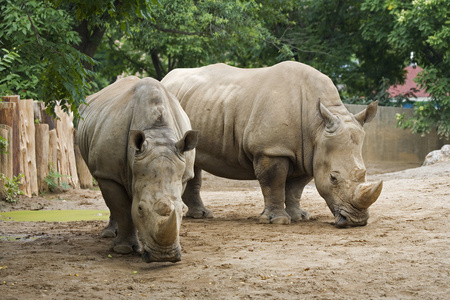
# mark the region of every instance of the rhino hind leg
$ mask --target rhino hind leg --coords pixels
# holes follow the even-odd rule
[[[265,206],[264,210],[259,219],[260,223],[284,224],[286,225],[291,223],[291,216],[285,211],[285,188],[286,180],[289,168],[289,159],[282,157],[272,157],[264,156],[255,160],[254,163],[255,174],[260,184],[264,198]]]
[[[205,218],[213,218],[213,214],[211,210],[207,209],[204,205],[202,200],[200,196],[200,190],[202,182],[201,172],[202,170],[194,166],[194,171],[195,175],[194,178],[187,182],[186,188],[182,196],[183,202],[188,206],[188,210],[186,214],[186,217],[198,219]]]
[[[111,215],[110,216],[110,217],[108,225],[102,230],[101,237],[104,238],[114,238],[117,236],[118,228],[117,222],[113,219]]]
[[[104,179],[97,179],[101,191],[104,199],[111,213],[110,222],[107,228],[116,222],[117,226],[117,234],[114,240],[113,247],[114,252],[124,254],[132,253],[133,251],[140,252],[140,244],[137,236],[137,232],[132,220],[131,213],[131,206],[132,202],[129,198],[123,186],[113,181]]]
[[[309,212],[301,209],[300,205],[300,201],[303,190],[306,185],[311,181],[310,177],[304,176],[306,177],[288,179],[286,182],[286,197],[285,201],[286,207],[286,211],[290,216],[292,222],[298,222],[304,220],[309,220],[310,216]]]

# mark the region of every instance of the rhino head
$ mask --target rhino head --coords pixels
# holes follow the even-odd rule
[[[159,133],[150,137],[140,130],[131,130],[129,144],[135,150],[134,161],[131,167],[133,176],[132,183],[132,191],[133,195],[131,212],[133,221],[138,231],[138,236],[143,248],[143,253],[142,257],[145,262],[167,261],[176,262],[181,260],[181,249],[179,241],[179,232],[183,214],[187,209],[181,198],[187,181],[193,178],[193,158],[189,163],[186,158],[185,152],[195,149],[198,139],[198,131],[187,131],[181,140],[175,141],[169,135]]]
[[[368,207],[376,201],[382,190],[382,181],[370,183],[366,182],[366,169],[362,157],[362,147],[365,134],[363,128],[364,123],[369,122],[374,118],[377,111],[378,102],[373,102],[364,110],[356,115],[348,114],[333,114],[319,101],[319,113],[324,125],[316,137],[313,165],[314,180],[319,193],[326,201],[335,218],[335,225],[340,228],[366,225],[369,217]]]

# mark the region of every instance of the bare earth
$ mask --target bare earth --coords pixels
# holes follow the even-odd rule
[[[384,189],[379,199],[372,207],[368,226],[359,228],[337,229],[332,224],[334,220],[324,201],[318,194],[312,183],[305,189],[302,206],[312,214],[312,220],[285,226],[257,224],[257,216],[263,211],[263,199],[256,181],[232,181],[205,175],[203,194],[205,204],[215,212],[215,219],[202,220],[184,219],[180,237],[184,256],[180,263],[143,263],[138,255],[118,255],[111,251],[111,240],[100,238],[100,231],[106,225],[105,221],[74,222],[14,222],[0,221],[0,298],[5,299],[272,299],[373,299],[377,298],[398,299],[450,299],[450,161],[431,166],[369,176],[369,179],[380,178],[384,179]],[[42,197],[24,198],[16,205],[1,204],[1,210],[34,209],[106,209],[99,191],[75,190],[66,193]],[[373,174],[387,169],[380,168],[367,171]]]

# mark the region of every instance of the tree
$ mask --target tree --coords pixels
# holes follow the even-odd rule
[[[433,97],[432,101],[417,106],[414,120],[399,119],[401,126],[412,127],[415,132],[427,132],[431,126],[436,127],[439,134],[448,136],[450,131],[449,111],[450,103],[448,87],[450,67],[449,48],[450,32],[448,19],[450,2],[443,0],[379,0],[351,1],[329,0],[318,1],[308,0],[255,0],[247,1],[225,0],[221,1],[211,0],[101,0],[95,1],[73,0],[32,0],[26,1],[0,0],[0,92],[7,90],[27,98],[31,97],[44,100],[52,111],[57,99],[69,105],[75,113],[87,94],[112,82],[121,74],[139,74],[160,79],[170,70],[177,67],[194,67],[220,62],[242,67],[259,67],[274,64],[283,60],[295,60],[311,65],[331,77],[344,99],[366,99],[377,97],[389,104],[383,85],[402,83],[405,77],[403,69],[410,61],[410,53],[414,51],[414,60],[425,69],[418,81]]]
[[[56,0],[28,1],[0,0],[0,47],[3,53],[3,66],[5,66],[5,56],[15,54],[14,59],[7,60],[7,67],[0,69],[0,90],[2,94],[8,92],[18,94],[22,97],[39,99],[45,101],[49,112],[53,112],[55,105],[59,102],[66,109],[70,108],[77,116],[79,104],[84,103],[86,95],[91,91],[92,66],[95,62],[92,58],[107,27],[121,24],[125,30],[129,20],[134,16],[148,19],[153,1],[142,0],[112,1],[114,0],[82,1]]]
[[[370,12],[361,9],[361,1],[354,0],[350,1],[328,0],[321,1],[306,0],[302,1],[283,1],[283,10],[282,15],[288,15],[288,21],[276,19],[270,24],[271,31],[279,41],[280,55],[282,59],[293,59],[311,65],[330,77],[338,87],[343,97],[366,97],[374,94],[384,78],[389,78],[390,82],[397,83],[401,82],[404,76],[403,69],[405,58],[389,47],[386,42],[370,38],[366,39],[362,36],[364,20],[369,18]],[[372,21],[384,26],[386,19],[377,18]]]
[[[260,6],[255,1],[221,1],[207,0],[203,1],[183,0],[160,0],[161,6],[155,7],[152,13],[153,19],[139,19],[130,27],[130,35],[125,35],[121,32],[111,27],[105,34],[105,42],[97,54],[96,59],[102,63],[96,70],[106,77],[110,74],[119,74],[124,71],[129,74],[140,74],[160,79],[172,69],[178,67],[195,67],[212,63],[223,62],[243,67],[260,66],[268,62],[261,58],[261,54],[266,47],[271,38],[269,31],[264,27],[259,17]]]
[[[372,19],[381,18],[390,20],[389,26],[378,26],[368,21],[365,25],[365,38],[375,37],[400,53],[408,57],[410,53],[414,53],[414,61],[424,69],[417,79],[417,83],[431,95],[431,101],[416,104],[414,117],[407,120],[403,116],[399,116],[399,125],[405,128],[410,128],[417,133],[427,133],[434,127],[439,135],[449,137],[450,133],[450,25],[449,17],[450,13],[450,2],[445,0],[417,0],[411,1],[389,0],[366,0],[363,7],[373,15]]]

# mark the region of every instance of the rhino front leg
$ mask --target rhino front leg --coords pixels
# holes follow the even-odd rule
[[[197,219],[204,218],[213,218],[213,214],[211,210],[207,209],[204,205],[202,200],[200,196],[200,192],[202,181],[202,173],[201,175],[202,170],[200,168],[194,167],[194,174],[195,174],[194,178],[187,182],[186,188],[182,196],[183,202],[188,206],[188,210],[185,217],[189,217]]]
[[[264,196],[265,206],[264,210],[259,219],[260,223],[290,224],[291,218],[284,208],[285,202],[285,188],[286,180],[289,168],[289,159],[282,157],[274,157],[262,156],[254,161],[255,174],[260,184],[263,195]]]
[[[112,224],[114,229],[114,222],[117,222],[117,235],[114,241],[114,245],[113,250],[118,253],[127,254],[135,251],[140,252],[140,245],[137,236],[137,232],[132,220],[131,213],[131,206],[132,202],[122,185],[120,185],[114,181],[103,179],[97,179],[101,191],[104,199],[111,213],[110,222],[107,228]]]
[[[291,217],[291,222],[297,222],[302,220],[306,220],[310,219],[310,214],[306,211],[302,210],[300,206],[300,201],[303,190],[306,185],[313,179],[307,176],[299,178],[291,178],[286,181],[286,198],[285,202],[286,206],[286,211]]]

